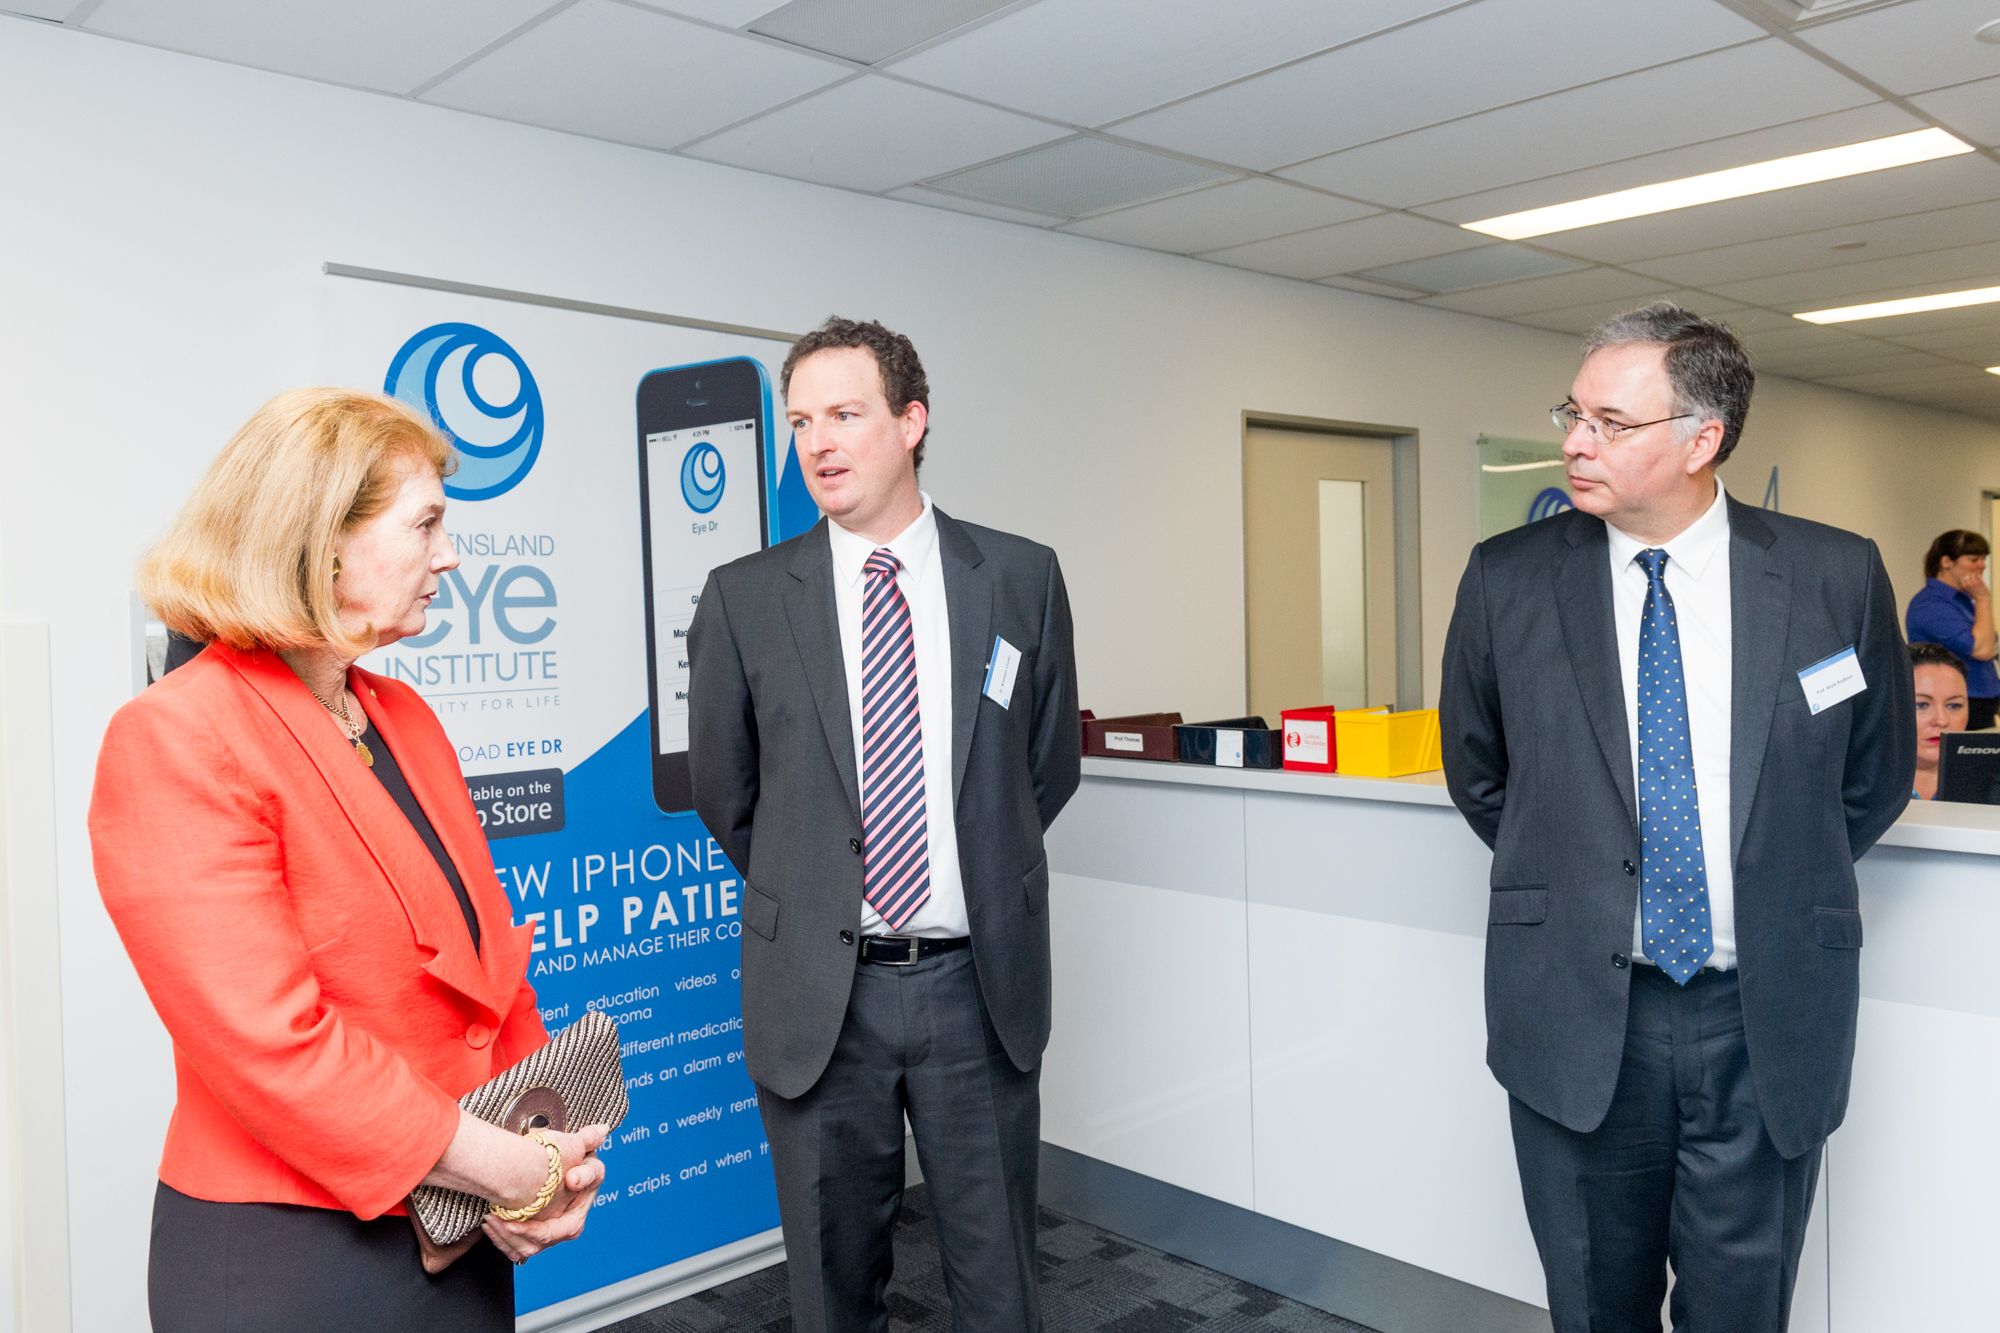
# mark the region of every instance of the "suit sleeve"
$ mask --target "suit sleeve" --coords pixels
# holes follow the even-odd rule
[[[292,910],[283,843],[221,738],[163,710],[126,707],[113,722],[100,754],[89,819],[94,865],[101,896],[145,988],[179,1052],[248,1134],[363,1219],[375,1218],[405,1197],[444,1153],[459,1126],[457,1102],[395,1052],[323,999],[307,946]]]
[[[1504,802],[1509,765],[1491,638],[1481,548],[1475,547],[1462,578],[1445,646],[1440,706],[1442,754],[1450,796],[1472,829],[1490,848],[1496,844]]]
[[[1916,741],[1913,675],[1898,620],[1890,580],[1873,541],[1868,543],[1862,627],[1855,647],[1868,688],[1856,697],[1843,775],[1842,792],[1852,857],[1859,859],[1901,815],[1912,796]]]
[[[753,700],[719,580],[711,573],[689,628],[689,764],[696,812],[738,871],[748,873],[753,820],[760,790],[760,748]]]
[[[1071,613],[1058,561],[1052,552],[1049,558],[1043,622],[1034,668],[1033,707],[1030,735],[1030,764],[1041,822],[1046,832],[1080,784],[1081,732]]]

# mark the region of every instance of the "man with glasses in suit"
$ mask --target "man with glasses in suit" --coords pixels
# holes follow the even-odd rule
[[[1555,409],[1575,509],[1496,536],[1475,548],[1461,583],[1445,651],[1441,706],[1446,774],[1455,804],[1494,853],[1486,957],[1488,1064],[1509,1094],[1517,1161],[1557,1333],[1657,1333],[1671,1262],[1675,1329],[1769,1331],[1785,1328],[1824,1141],[1845,1115],[1856,1026],[1861,925],[1853,866],[1910,800],[1915,748],[1911,686],[1889,578],[1871,540],[1732,501],[1715,476],[1740,437],[1755,381],[1746,353],[1727,328],[1665,303],[1618,316],[1592,334],[1569,398]]]

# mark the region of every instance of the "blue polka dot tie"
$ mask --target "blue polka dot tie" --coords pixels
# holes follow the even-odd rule
[[[1650,579],[1639,635],[1638,690],[1638,794],[1640,815],[1642,937],[1646,956],[1682,986],[1692,979],[1712,953],[1711,917],[1686,695],[1675,608],[1664,581],[1667,551],[1647,548],[1636,556]]]

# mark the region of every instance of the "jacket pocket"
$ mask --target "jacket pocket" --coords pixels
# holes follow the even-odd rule
[[[1496,888],[1490,892],[1489,925],[1519,924],[1524,925],[1541,924],[1546,920],[1546,887],[1528,887]]]
[[[774,940],[780,908],[779,901],[746,883],[742,912],[744,925],[767,940]]]
[[[1859,910],[1824,907],[1814,907],[1814,931],[1817,942],[1822,948],[1859,950],[1863,944],[1863,929]]]
[[[1022,879],[1028,914],[1041,915],[1046,909],[1049,890],[1049,873],[1046,855]]]

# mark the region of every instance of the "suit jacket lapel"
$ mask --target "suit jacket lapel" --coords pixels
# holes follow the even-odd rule
[[[826,519],[822,519],[800,542],[788,569],[794,581],[784,597],[786,613],[831,755],[857,822],[862,818],[847,683],[833,585],[834,575]]]
[[[1731,811],[1731,865],[1740,850],[1766,753],[1787,647],[1791,597],[1788,564],[1775,546],[1776,534],[1756,509],[1731,498],[1729,502],[1732,664],[1730,807]]]
[[[486,839],[470,806],[462,773],[454,760],[447,765],[430,762],[435,752],[428,749],[421,731],[432,724],[428,706],[395,693],[380,698],[366,680],[358,675],[350,682],[381,738],[394,752],[405,780],[459,874],[480,925],[481,946],[476,957],[495,1003],[490,1006],[502,1015],[518,979],[518,961],[503,942],[516,930],[505,890],[499,885]],[[441,889],[455,912],[458,907],[447,883]],[[423,709],[421,716],[411,716],[408,709]]]
[[[992,643],[991,630],[992,589],[990,579],[982,569],[984,555],[963,527],[933,505],[946,593],[951,641],[953,742],[953,789],[954,807],[962,786],[980,710],[979,703]]]
[[[1585,708],[1608,767],[1635,828],[1638,821],[1634,789],[1633,762],[1616,634],[1606,529],[1602,521],[1579,513],[1570,523],[1567,549],[1558,567],[1557,606],[1565,644]]]
[[[500,1015],[450,886],[421,839],[379,781],[363,765],[307,688],[273,652],[242,653],[222,648],[225,658],[268,704],[327,785],[340,808],[398,896],[420,949],[430,954],[423,968],[439,981]],[[459,852],[447,842],[447,849],[465,870]]]

